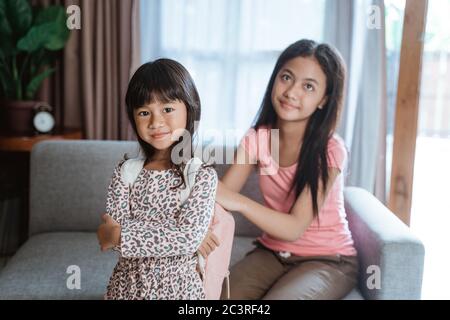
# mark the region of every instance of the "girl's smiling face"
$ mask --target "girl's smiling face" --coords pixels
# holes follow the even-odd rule
[[[183,131],[178,129],[185,129],[187,121],[187,109],[184,103],[178,100],[165,103],[156,99],[151,103],[140,107],[134,110],[134,118],[136,125],[138,135],[142,140],[151,145],[156,149],[160,151],[168,149],[181,135]]]
[[[326,93],[326,77],[319,64],[314,57],[296,57],[285,63],[276,76],[271,95],[272,103],[276,113],[281,120],[290,121],[303,121],[308,119],[318,108],[321,110],[326,102],[325,91]]]

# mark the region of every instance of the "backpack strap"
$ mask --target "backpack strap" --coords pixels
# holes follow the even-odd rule
[[[129,159],[125,161],[122,165],[121,170],[121,178],[123,182],[124,183],[130,187],[134,184],[135,181],[142,169],[144,165],[145,161],[145,159],[141,158],[135,158],[133,159]]]
[[[201,166],[202,162],[199,158],[195,157],[193,158],[192,158],[187,162],[183,171],[183,175],[185,183],[185,186],[181,191],[180,199],[182,204],[189,198],[190,194],[195,183],[196,174],[198,170]]]
[[[182,204],[188,199],[195,182],[196,173],[201,166],[203,162],[198,158],[191,158],[187,163],[184,169],[183,174],[185,182],[185,187],[181,191],[181,202]],[[128,185],[132,186],[142,169],[146,160],[142,158],[127,159],[122,165],[121,170],[121,178],[124,183]]]
[[[230,280],[229,282],[230,275],[230,271],[228,270],[225,276],[226,282],[225,281],[226,287],[226,293],[227,291],[226,298],[228,300],[230,300]]]

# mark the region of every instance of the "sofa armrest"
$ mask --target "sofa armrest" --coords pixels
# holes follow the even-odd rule
[[[359,288],[366,299],[420,299],[424,261],[424,247],[421,241],[413,235],[409,228],[376,198],[368,192],[360,188],[348,187],[345,190],[345,205],[350,229],[358,252],[360,267]],[[380,270],[379,279],[379,286],[377,286],[376,275],[377,269]]]

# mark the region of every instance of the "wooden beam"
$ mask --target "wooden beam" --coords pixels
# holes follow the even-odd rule
[[[390,194],[388,206],[405,224],[409,225],[410,219],[412,196],[415,151],[417,132],[418,120],[422,59],[428,0],[406,0],[401,51],[396,108],[392,166],[390,190]]]

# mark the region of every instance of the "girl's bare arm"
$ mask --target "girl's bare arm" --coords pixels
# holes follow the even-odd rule
[[[270,209],[251,199],[229,189],[223,183],[219,183],[216,200],[225,208],[231,211],[236,211],[241,212],[244,216],[261,229],[272,236],[281,240],[288,241],[294,241],[298,239],[310,225],[313,219],[313,208],[310,190],[307,188],[299,195],[290,214],[288,214]],[[318,209],[320,210],[324,202],[340,171],[335,168],[329,168],[329,179],[325,190],[320,182],[319,184],[318,201]]]

